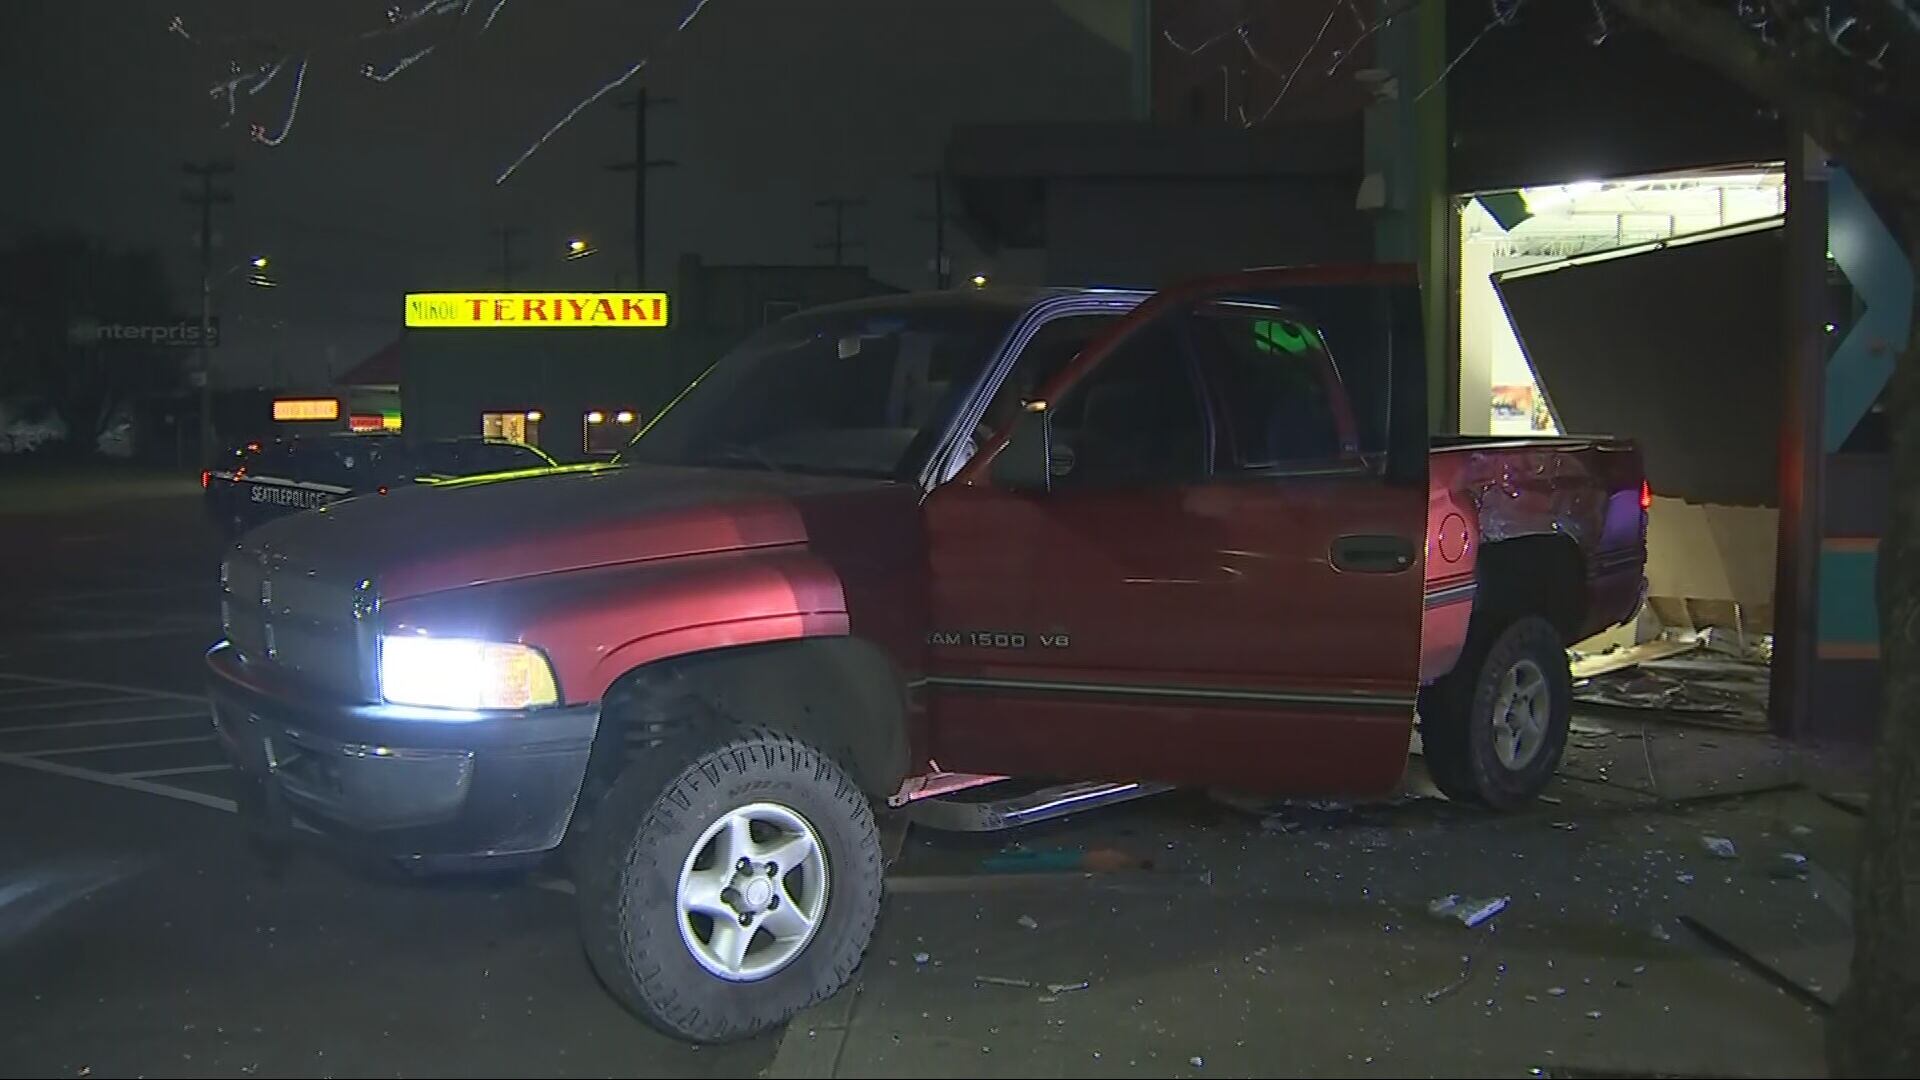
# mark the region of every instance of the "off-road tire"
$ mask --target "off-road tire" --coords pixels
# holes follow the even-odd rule
[[[1518,809],[1540,794],[1557,769],[1566,744],[1571,708],[1571,683],[1567,657],[1558,631],[1546,618],[1525,615],[1491,634],[1473,633],[1454,670],[1421,693],[1419,713],[1424,759],[1435,785],[1451,799],[1501,810]],[[1530,659],[1545,676],[1549,705],[1545,744],[1521,769],[1511,769],[1501,762],[1494,746],[1494,711],[1503,681],[1515,664]]]
[[[670,1036],[702,1043],[729,1042],[762,1032],[842,989],[857,968],[870,942],[882,895],[883,856],[869,801],[839,764],[816,749],[777,731],[737,728],[674,739],[629,764],[607,792],[584,839],[577,885],[581,930],[587,955],[604,985],[634,1014]],[[758,982],[731,982],[711,974],[696,961],[681,937],[676,892],[681,869],[701,831],[730,809],[760,801],[780,803],[807,818],[824,846],[830,884],[826,907],[811,942],[785,967]]]

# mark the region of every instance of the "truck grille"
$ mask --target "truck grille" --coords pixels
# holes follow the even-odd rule
[[[374,621],[363,616],[372,612],[371,591],[358,580],[343,581],[269,550],[242,549],[235,552],[222,566],[222,617],[226,635],[243,660],[277,669],[276,674],[357,700],[373,700]]]

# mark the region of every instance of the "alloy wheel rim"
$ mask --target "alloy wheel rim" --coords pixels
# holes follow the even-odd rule
[[[814,827],[797,810],[772,802],[756,802],[724,812],[703,831],[682,863],[676,890],[676,914],[682,941],[696,961],[711,974],[728,981],[747,982],[768,978],[793,962],[807,948],[825,913],[830,881],[824,845]]]

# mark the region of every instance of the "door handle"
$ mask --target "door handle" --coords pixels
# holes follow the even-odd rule
[[[1413,542],[1405,538],[1391,535],[1350,535],[1336,538],[1330,550],[1331,561],[1335,568],[1343,571],[1374,573],[1397,573],[1409,569],[1415,561],[1416,549]]]

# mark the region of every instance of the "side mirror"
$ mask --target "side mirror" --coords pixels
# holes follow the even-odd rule
[[[1072,449],[1055,436],[1051,425],[1052,413],[1045,402],[1029,402],[1018,416],[1008,443],[993,462],[990,475],[996,486],[1015,491],[1045,492],[1051,489],[1054,478],[1065,476],[1073,470],[1074,458]]]

